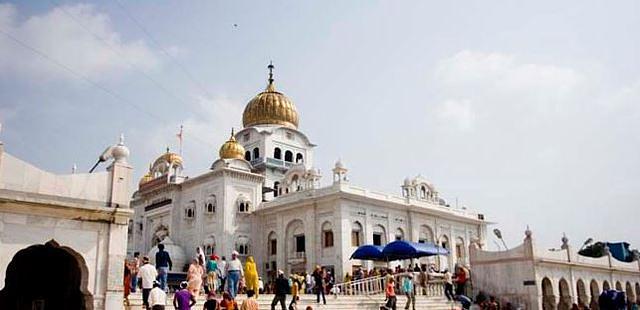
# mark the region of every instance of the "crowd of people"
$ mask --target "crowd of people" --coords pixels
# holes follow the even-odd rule
[[[269,281],[265,287],[262,278],[258,276],[257,266],[252,256],[248,256],[244,265],[240,260],[238,252],[232,251],[230,261],[224,256],[211,255],[207,258],[201,248],[197,248],[195,256],[188,266],[185,266],[186,278],[182,280],[176,288],[170,287],[168,275],[173,266],[170,255],[164,248],[164,244],[158,244],[158,251],[155,256],[155,266],[151,264],[150,258],[146,256],[141,257],[137,251],[133,257],[124,263],[124,303],[129,306],[129,295],[141,288],[143,307],[148,310],[164,310],[167,303],[167,294],[171,288],[175,291],[172,303],[174,308],[182,310],[192,309],[200,296],[206,296],[203,310],[258,310],[258,304],[256,300],[259,294],[265,293],[274,294],[270,309],[275,309],[279,303],[282,310],[296,310],[300,309],[312,310],[311,305],[301,309],[299,304],[301,292],[306,293],[316,293],[318,304],[321,296],[324,304],[326,304],[325,293],[329,293],[334,280],[332,273],[319,266],[310,274],[293,274],[286,278],[282,270],[278,270],[274,279]],[[235,299],[238,294],[246,294],[247,298],[239,306]],[[287,295],[291,295],[291,302],[287,304]]]
[[[188,266],[185,266],[186,278],[173,288],[174,296],[171,302],[175,309],[190,310],[202,295],[205,299],[203,310],[258,310],[257,298],[259,294],[274,294],[270,310],[278,308],[285,310],[312,310],[312,306],[300,307],[300,294],[314,294],[316,303],[327,304],[325,295],[340,294],[333,271],[317,265],[313,271],[291,274],[287,278],[282,270],[277,270],[266,284],[259,275],[254,258],[248,255],[244,264],[240,260],[238,252],[232,251],[230,261],[224,256],[211,255],[207,258],[201,248],[197,248],[195,256]],[[436,278],[443,283],[444,294],[449,301],[458,301],[464,309],[483,310],[506,310],[517,309],[509,302],[502,304],[498,298],[481,292],[471,299],[469,286],[470,270],[461,265],[456,265],[453,274],[447,269],[438,272],[434,265],[420,267],[417,263],[406,268],[397,265],[395,269],[388,268],[356,269],[351,276],[348,272],[344,278],[344,289],[349,289],[349,283],[370,278],[379,278],[385,294],[384,304],[380,309],[397,309],[397,294],[406,295],[405,309],[415,310],[416,295],[426,295],[429,282]],[[143,304],[146,310],[164,310],[167,303],[167,294],[170,288],[168,277],[173,265],[170,255],[164,248],[163,244],[159,244],[155,259],[155,266],[151,264],[150,258],[135,252],[133,258],[125,261],[124,276],[124,298],[127,305],[129,294],[141,288]],[[624,297],[605,298],[604,292],[597,302],[603,305],[611,300],[625,305],[627,309],[638,310],[638,302],[625,302]],[[581,301],[572,305],[571,310],[580,310],[589,309],[588,305]],[[235,299],[238,294],[246,294],[246,297],[239,306]]]

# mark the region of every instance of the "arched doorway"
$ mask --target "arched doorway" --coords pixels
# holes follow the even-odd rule
[[[598,300],[600,293],[600,292],[597,281],[594,279],[592,279],[590,285],[590,293],[591,295],[590,308],[594,310],[598,310],[599,309],[598,304]]]
[[[615,288],[618,291],[623,291],[623,289],[622,285],[620,281],[616,281]]]
[[[609,290],[611,289],[610,286],[609,282],[605,280],[603,283],[603,291]]]
[[[297,219],[292,221],[286,226],[285,235],[286,236],[285,243],[285,261],[286,261],[288,270],[286,272],[287,274],[292,273],[305,272],[306,266],[306,247],[307,249],[304,221]]]
[[[628,300],[635,302],[636,300],[636,296],[635,296],[633,288],[630,282],[626,282],[626,285],[625,290]]]
[[[78,253],[67,247],[60,247],[56,241],[52,240],[43,245],[34,245],[17,252],[7,267],[4,289],[0,293],[0,309],[17,309],[21,310],[44,309],[93,309],[93,298],[87,289],[88,271],[83,258]]]
[[[542,281],[542,295],[543,293],[542,302],[542,306],[543,310],[550,310],[555,309],[555,297],[553,291],[553,287],[551,281],[547,278],[545,277]]]
[[[558,310],[568,310],[570,309],[572,304],[570,290],[569,286],[567,281],[564,278],[559,281],[559,297]]]
[[[579,303],[583,303],[586,305],[590,303],[586,294],[586,288],[584,283],[582,279],[578,279],[578,281],[576,283],[578,302]]]

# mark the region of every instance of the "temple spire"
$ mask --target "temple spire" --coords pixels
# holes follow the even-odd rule
[[[273,76],[273,69],[275,68],[271,60],[269,66],[268,64],[269,73],[269,77],[268,82],[269,80],[269,85],[273,84],[274,81]]]

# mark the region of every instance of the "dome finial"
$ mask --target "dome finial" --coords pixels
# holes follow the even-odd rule
[[[220,147],[219,154],[220,158],[225,159],[243,159],[245,151],[243,147],[236,141],[234,132],[234,128],[232,126],[231,134],[230,138]]]
[[[269,78],[268,80],[270,85],[273,84],[274,79],[273,78],[273,69],[275,68],[271,60],[270,63],[267,68],[269,69]]]

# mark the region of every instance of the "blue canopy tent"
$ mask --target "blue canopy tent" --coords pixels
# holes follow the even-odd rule
[[[384,261],[385,259],[382,254],[383,246],[369,245],[364,245],[357,248],[355,252],[351,255],[350,259],[361,259],[365,260]]]
[[[399,241],[394,241],[388,244],[384,247],[382,252],[383,256],[388,258],[388,260],[396,260],[411,259],[429,256],[440,255],[448,255],[449,251],[446,249],[435,245],[431,243],[420,243],[398,240]]]
[[[385,246],[365,245],[361,246],[352,254],[351,259],[359,259],[379,261],[391,261],[417,258],[436,255],[445,255],[450,254],[448,250],[430,243],[419,243],[400,240],[389,243]]]

